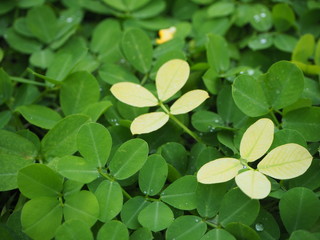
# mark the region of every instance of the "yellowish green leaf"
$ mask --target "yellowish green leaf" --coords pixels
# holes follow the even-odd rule
[[[273,141],[274,129],[274,125],[271,120],[266,118],[262,118],[257,121],[248,128],[244,134],[241,141],[240,146],[240,153],[241,157],[249,162],[253,162],[264,155],[270,147]]]
[[[171,114],[177,115],[178,114],[183,114],[188,112],[196,108],[197,107],[206,100],[209,96],[207,92],[203,90],[200,90],[196,89],[198,90],[193,90],[186,93],[177,100],[174,103],[171,107],[170,110]]]
[[[129,105],[137,107],[149,107],[158,105],[158,101],[156,97],[148,90],[140,85],[130,82],[121,82],[113,85],[110,90],[115,97],[119,100]]]
[[[163,112],[152,112],[154,113],[149,113],[141,115],[133,120],[133,121],[130,127],[132,134],[139,134],[148,133],[156,130],[162,127],[169,119],[169,115]]]
[[[160,100],[164,101],[168,99],[181,89],[185,84],[189,76],[190,70],[190,68],[187,62],[183,60],[179,59],[174,59],[167,62],[161,66],[157,73],[156,78],[156,85],[158,96]]]
[[[296,177],[301,175],[308,169],[311,164],[312,160],[312,156],[311,155],[306,148],[294,143],[288,143],[290,144],[285,144],[278,147],[269,152],[265,158],[259,163],[257,167],[259,171],[265,174],[274,178],[281,179],[288,179]]]
[[[198,182],[205,184],[208,184],[225,182],[232,179],[233,178],[237,175],[239,170],[243,168],[239,160],[234,158],[220,158],[215,160],[214,160],[207,163],[200,168],[197,174],[197,178]]]
[[[271,190],[271,184],[269,180],[268,180],[266,176],[259,172],[254,170],[249,170],[244,172],[243,172],[236,176],[235,180],[239,188],[248,196],[253,199],[262,199],[266,197],[267,197]]]

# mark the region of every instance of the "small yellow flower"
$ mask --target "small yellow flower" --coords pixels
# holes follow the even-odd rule
[[[157,44],[161,44],[166,42],[172,39],[176,31],[176,29],[173,25],[172,27],[165,29],[161,29],[159,32],[159,37],[161,38],[157,38],[156,41]]]

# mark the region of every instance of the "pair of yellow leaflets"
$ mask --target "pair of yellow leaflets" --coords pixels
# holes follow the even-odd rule
[[[190,73],[190,69],[187,62],[179,59],[175,59],[167,62],[161,66],[157,73],[155,83],[156,81],[157,97],[152,94],[149,90],[138,84],[127,82],[122,82],[114,84],[110,89],[113,95],[119,100],[129,105],[137,107],[144,107],[163,106],[162,103],[169,99],[185,85]],[[172,115],[184,114],[194,109],[206,100],[209,96],[206,91],[197,89],[187,92],[174,102],[170,109],[162,109],[165,111],[158,112],[154,112],[141,115],[134,119],[130,127],[132,134],[140,134],[152,132],[162,127],[169,120],[169,116]]]
[[[312,157],[308,150],[298,144],[290,143],[279,146],[273,149],[261,160],[257,166],[257,170],[251,168],[248,164],[257,160],[263,156],[268,150],[273,142],[274,130],[274,124],[270,119],[264,118],[257,121],[247,129],[242,138],[240,144],[240,153],[241,159],[231,158],[220,158],[207,163],[201,167],[197,174],[197,178],[200,183],[208,184],[224,182],[235,178],[236,183],[241,190],[248,196],[254,199],[261,199],[267,197],[271,190],[271,183],[265,175],[278,179],[290,179],[302,175],[309,167],[312,161]]]

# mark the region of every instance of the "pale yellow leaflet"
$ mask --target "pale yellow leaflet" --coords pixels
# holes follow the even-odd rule
[[[241,165],[239,160],[234,158],[221,158],[214,160],[207,163],[200,168],[197,174],[197,178],[198,182],[205,184],[219,183],[224,182],[230,180],[235,177],[240,169],[242,169],[242,165]]]
[[[133,83],[129,82],[121,82],[113,85],[110,90],[111,90],[112,94],[119,100],[129,105],[131,105],[137,107],[149,107],[158,105],[158,101],[157,99],[150,91],[138,84]]]
[[[288,144],[282,145],[276,148],[269,152],[265,158],[259,163],[257,167],[259,171],[265,174],[274,178],[281,179],[288,179],[296,177],[301,175],[308,169],[311,164],[312,160],[312,156],[311,155],[306,148],[294,143],[290,143]]]
[[[139,134],[148,133],[156,130],[162,127],[169,119],[169,115],[163,112],[154,112],[152,113],[147,113],[139,116],[132,121],[130,128],[132,134]]]
[[[240,147],[240,153],[241,157],[249,162],[253,162],[264,155],[270,147],[273,141],[274,131],[274,125],[271,120],[266,118],[262,118],[250,126],[246,131],[243,136],[241,140]]]
[[[271,190],[271,184],[267,177],[265,176],[261,173],[257,171],[253,170],[249,170],[244,172],[243,172],[236,176],[235,180],[239,188],[248,196],[253,199],[262,199],[266,197],[267,197]]]
[[[188,112],[196,108],[197,107],[206,100],[209,96],[207,92],[203,90],[193,90],[191,91],[190,91],[181,96],[179,99],[174,102],[170,109],[170,113],[175,115],[179,114],[183,114]]]
[[[190,69],[188,64],[186,61],[178,59],[174,59],[167,62],[161,66],[157,73],[156,78],[156,85],[158,96],[160,100],[164,101],[170,98],[184,86],[189,76]]]

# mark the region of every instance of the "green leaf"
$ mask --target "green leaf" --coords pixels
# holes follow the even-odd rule
[[[13,132],[12,132],[5,130],[0,130],[0,153],[2,154],[6,154],[19,157],[25,160],[26,161],[32,161],[37,155],[37,149],[35,145],[29,140]]]
[[[230,233],[238,240],[259,240],[261,239],[257,233],[254,230],[248,226],[239,222],[232,222],[234,223],[230,223],[225,227],[225,231],[226,230]]]
[[[51,129],[56,123],[62,119],[60,115],[55,111],[47,107],[40,105],[24,105],[26,106],[21,106],[15,109],[20,113],[21,113],[24,118],[29,122],[34,125],[45,129]]]
[[[315,40],[313,35],[311,34],[304,34],[299,40],[294,49],[292,53],[292,60],[295,61],[301,62],[306,64],[310,64],[309,59],[312,55],[313,56],[315,45]]]
[[[248,45],[251,49],[255,51],[258,50],[266,49],[272,46],[273,42],[273,35],[272,35],[269,33],[264,33],[260,34],[251,38],[248,44]]]
[[[46,5],[41,5],[43,6],[38,6],[33,8],[28,11],[26,18],[26,22],[29,29],[33,34],[33,35],[41,41],[45,43],[50,43],[56,37],[56,33],[58,29],[57,20],[54,12],[51,8]]]
[[[76,238],[76,239],[81,240],[94,240],[93,235],[88,225],[82,221],[77,219],[73,219],[68,221],[67,221],[60,225],[56,232],[55,237],[56,240],[72,240]]]
[[[301,229],[305,229],[307,230],[315,224],[320,215],[320,201],[315,193],[309,189],[301,187],[291,189],[283,194],[280,200],[279,205],[280,215],[283,223],[287,231],[291,233],[296,230]]]
[[[195,176],[194,176],[187,175],[180,178],[167,187],[161,194],[161,200],[176,208],[183,210],[190,210],[195,209],[197,205],[196,196],[196,189],[198,184]]]
[[[112,103],[109,101],[101,101],[89,105],[82,113],[83,114],[89,116],[93,122],[96,122],[107,109],[112,106]]]
[[[306,140],[309,141],[315,142],[320,140],[320,137],[318,133],[320,130],[320,108],[318,107],[312,107],[308,108],[304,108],[291,111],[284,116],[282,125],[284,129],[291,129],[296,130],[301,133]]]
[[[58,228],[61,223],[62,219],[62,208],[59,202],[56,198],[46,197],[41,197],[30,200],[26,203],[23,207],[21,215],[21,221],[24,232],[29,236],[34,239],[38,239],[49,240],[53,238],[55,234],[56,229]]]
[[[99,215],[99,204],[97,199],[94,194],[88,191],[82,191],[66,196],[63,211],[65,220],[67,221],[73,219],[80,219],[84,222],[89,226],[91,227],[97,220]]]
[[[168,228],[166,232],[166,239],[169,240],[179,239],[188,240],[200,239],[204,234],[206,232],[207,226],[205,222],[203,222],[201,218],[194,216],[189,216],[191,215],[187,216],[181,216],[174,220],[174,221]]]
[[[264,115],[269,112],[269,105],[263,89],[260,82],[257,81],[252,77],[248,75],[239,75],[234,81],[232,88],[232,95],[235,102],[237,106],[242,112],[251,117],[255,117]]]
[[[144,140],[136,138],[137,139],[132,139],[126,142],[119,147],[113,157],[110,163],[109,168],[111,173],[116,179],[120,180],[125,179],[133,175],[140,170],[146,161],[148,156],[148,144]]]
[[[229,55],[228,43],[226,41],[222,36],[213,34],[209,34],[211,35],[208,35],[208,41],[206,46],[206,50],[208,62],[211,67],[215,69],[218,73],[224,72],[229,69],[230,62]]]
[[[6,40],[10,47],[14,49],[19,52],[27,54],[31,54],[40,50],[42,46],[42,44],[37,41],[36,40],[24,37],[15,32],[12,28],[9,28],[6,32],[4,36]]]
[[[304,77],[302,71],[298,67],[291,63],[286,61],[281,61],[272,65],[268,70],[267,74],[263,75],[262,80],[262,87],[264,91],[270,105],[274,109],[280,109],[289,105],[297,101],[300,97],[302,93],[304,86]]]
[[[151,196],[157,195],[160,192],[164,185],[166,181],[168,173],[168,168],[167,164],[165,160],[162,156],[157,154],[152,154],[154,155],[149,156],[146,162],[139,172],[139,186],[141,191],[145,194]]]
[[[147,34],[143,30],[136,28],[130,28],[125,31],[122,39],[121,46],[125,56],[132,66],[137,70],[142,73],[146,73],[150,70],[152,59],[153,51],[151,42]]]
[[[166,162],[170,164],[174,167],[182,174],[186,173],[188,163],[187,152],[184,146],[181,144],[174,142],[167,142],[159,148],[159,152],[166,161]]]
[[[298,41],[296,38],[290,35],[285,34],[281,33],[280,33],[276,35],[275,34],[273,41],[276,48],[285,52],[292,53]]]
[[[58,197],[62,190],[63,186],[63,178],[57,173],[50,168],[45,165],[41,164],[34,164],[21,169],[18,173],[17,179],[18,183],[19,190],[28,198],[44,197]]]
[[[82,125],[89,121],[88,117],[84,115],[70,115],[57,123],[43,138],[41,143],[42,145],[42,151],[47,160],[53,157],[60,157],[72,154],[77,151],[76,138],[77,134],[79,130]]]
[[[174,218],[174,216],[172,210],[165,204],[159,201],[157,201],[152,203],[146,207],[139,213],[138,218],[139,223],[144,227],[148,228],[152,231],[157,232],[165,229],[173,222]]]
[[[289,143],[296,143],[302,146],[307,148],[307,144],[302,134],[295,130],[289,129],[284,129],[277,131],[274,135],[274,139],[270,148],[269,147],[269,151],[279,146]]]
[[[290,6],[288,4],[284,3],[279,3],[275,5],[274,5],[272,9],[272,14],[273,22],[277,31],[285,31],[295,24],[295,17],[294,12]]]
[[[42,50],[32,53],[31,57],[30,55],[30,60],[29,60],[32,65],[44,69],[48,68],[52,61],[54,57],[54,53],[49,49],[46,49]]]
[[[1,111],[0,114],[0,129],[4,128],[9,122],[12,116],[12,115],[11,111],[7,110],[3,111]]]
[[[214,132],[216,128],[224,126],[224,123],[220,115],[216,114],[216,113],[204,110],[200,110],[193,114],[192,117],[191,122],[194,127],[195,128],[199,131],[204,132]]]
[[[256,4],[251,7],[250,16],[250,23],[254,29],[255,28],[258,31],[264,32],[262,31],[268,31],[272,26],[272,16],[268,8],[265,6],[261,4]]]
[[[129,233],[127,228],[122,222],[115,220],[114,220],[104,224],[99,230],[97,236],[97,240],[112,240],[116,239],[127,240],[129,239]]]
[[[103,167],[106,163],[110,153],[112,145],[112,140],[111,136],[109,132],[103,125],[96,123],[89,123],[82,126],[79,130],[77,137],[77,143],[78,149],[80,153],[85,159],[89,163],[93,166],[99,167],[99,168]]]
[[[227,184],[225,183],[220,183],[218,184],[198,184],[197,191],[196,189],[197,205],[197,210],[201,217],[211,218],[214,217],[217,213],[220,207],[223,197],[225,194],[227,190]]]
[[[147,201],[146,201],[144,197],[140,196],[136,196],[128,200],[123,206],[121,213],[121,219],[124,224],[130,229],[137,229],[142,226],[139,224],[138,220],[138,216],[141,211],[151,203]]]
[[[9,75],[1,68],[0,69],[0,104],[7,102],[11,97],[12,96],[13,86]],[[1,63],[1,58],[0,61]]]
[[[249,225],[253,223],[257,217],[260,209],[260,205],[258,200],[251,199],[242,193],[240,189],[234,189],[225,194],[220,206],[219,213],[219,220],[222,226],[226,226],[232,222],[237,222]]]
[[[102,80],[111,85],[115,84],[119,82],[130,82],[139,84],[140,82],[138,78],[129,71],[126,69],[122,67],[115,64],[113,64],[109,63],[111,64],[106,64],[102,66],[99,70],[99,76],[100,76]]]
[[[58,160],[57,165],[56,167],[58,172],[65,177],[69,179],[83,183],[89,183],[99,177],[99,173],[97,169],[96,165],[89,162],[87,160],[77,156],[64,156]]]
[[[4,153],[0,153],[0,167],[1,165],[0,172],[0,191],[6,191],[14,189],[18,187],[17,182],[17,177],[18,171],[22,168],[32,164],[33,160],[27,160],[18,156],[16,156]]]
[[[95,103],[99,100],[100,96],[100,88],[98,83],[94,76],[87,72],[75,72],[67,77],[64,81],[61,88],[60,95],[60,99],[61,107],[63,111],[66,115],[74,114],[75,113],[79,113],[83,111],[91,104]]]
[[[260,208],[260,211],[258,216],[254,224],[253,225],[256,231],[261,238],[262,239],[279,239],[280,237],[280,230],[277,222],[274,218],[273,215],[262,208]]]
[[[130,235],[130,240],[150,240],[154,239],[151,231],[146,228],[139,228]]]
[[[292,233],[290,236],[289,240],[299,240],[303,239],[314,240],[318,240],[319,238],[314,234],[313,234],[310,232],[302,230],[297,230],[293,232]]]
[[[223,229],[214,229],[209,231],[199,240],[236,240],[235,237]]]
[[[215,67],[210,67],[205,73],[202,77],[203,81],[204,84],[209,93],[213,94],[217,94],[219,89],[220,81],[218,72],[215,69]]]
[[[318,82],[311,79],[307,77],[305,77],[304,80],[304,89],[302,95],[303,98],[311,99],[313,105],[319,105],[320,103],[320,87]]]
[[[116,182],[112,182],[108,180],[103,180],[105,181],[101,182],[95,192],[95,194],[99,203],[100,214],[99,219],[102,222],[106,222],[111,220],[120,213],[123,203],[123,198],[121,186]]]
[[[234,3],[230,2],[217,2],[208,7],[207,14],[208,12],[208,17],[214,17],[212,18],[218,17],[222,17],[227,16],[233,13],[233,12],[235,8]]]

